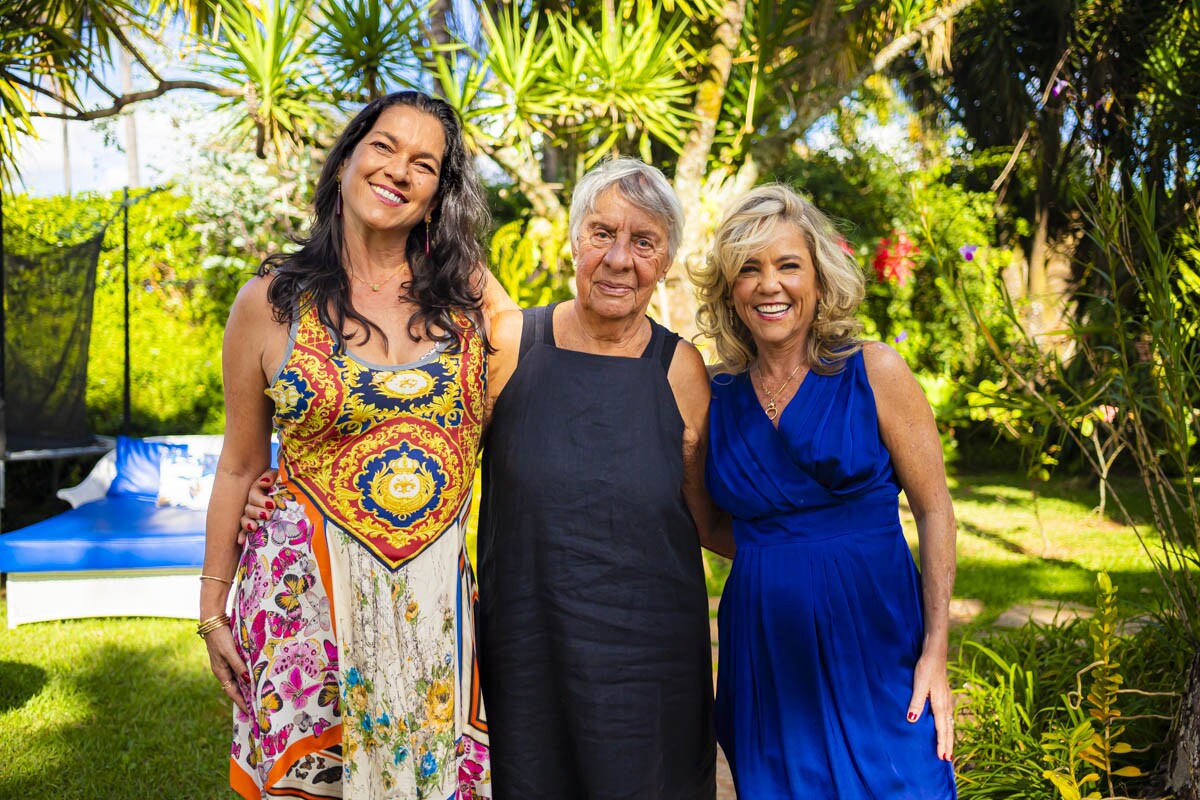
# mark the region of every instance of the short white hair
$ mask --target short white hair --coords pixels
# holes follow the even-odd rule
[[[578,246],[581,227],[584,218],[593,212],[600,197],[611,188],[618,191],[623,198],[660,221],[667,232],[667,264],[672,263],[682,240],[684,225],[683,207],[662,171],[638,159],[627,157],[619,157],[604,161],[585,174],[574,189],[569,214],[569,233],[572,244]]]

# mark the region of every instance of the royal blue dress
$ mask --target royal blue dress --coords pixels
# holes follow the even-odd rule
[[[747,373],[714,377],[706,481],[713,499],[732,515],[737,551],[719,608],[719,660],[716,706],[717,738],[726,754],[740,798],[803,798],[807,800],[943,800],[956,797],[952,764],[937,759],[935,726],[927,705],[917,724],[906,721],[914,668],[922,649],[923,624],[919,576],[901,529],[898,511],[899,487],[888,452],[880,438],[874,396],[859,352],[835,375],[808,374],[774,426],[760,406]]]

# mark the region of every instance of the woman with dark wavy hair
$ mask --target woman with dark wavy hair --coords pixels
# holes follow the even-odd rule
[[[476,675],[473,624],[474,581],[462,544],[484,415],[487,342],[484,294],[490,289],[479,240],[487,225],[487,209],[452,107],[419,92],[399,92],[371,102],[351,121],[330,152],[317,186],[313,227],[296,252],[272,256],[238,294],[227,323],[224,350],[226,433],[209,511],[199,633],[205,638],[213,673],[236,705],[230,783],[243,797],[490,797],[488,742]],[[278,506],[238,545],[239,520],[249,488],[269,463],[272,426],[279,434]],[[224,614],[232,587],[232,620]]]

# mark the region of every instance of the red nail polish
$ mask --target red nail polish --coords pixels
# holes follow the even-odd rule
[[[246,524],[246,529],[251,532],[255,530],[257,526],[254,521],[248,521]]]
[[[260,512],[259,513],[259,519],[264,520],[266,520],[268,517],[267,513],[264,511]]]
[[[250,676],[248,672],[243,672],[241,677],[244,682],[249,683],[250,681]]]
[[[270,500],[265,501],[265,505],[268,510],[272,510],[275,508],[275,504]]]
[[[917,718],[917,714],[911,711],[909,711],[907,715],[908,722],[914,722]]]

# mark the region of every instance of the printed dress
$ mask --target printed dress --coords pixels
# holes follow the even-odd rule
[[[442,345],[417,362],[401,366],[374,366],[341,349],[310,306],[294,326],[292,351],[270,386],[280,444],[279,492],[286,502],[248,541],[237,575],[233,626],[240,653],[251,671],[251,685],[241,685],[252,715],[235,712],[231,765],[231,786],[244,797],[470,799],[491,796],[487,727],[481,703],[473,633],[474,580],[462,543],[480,439],[486,375],[484,344],[470,327],[457,354]]]

